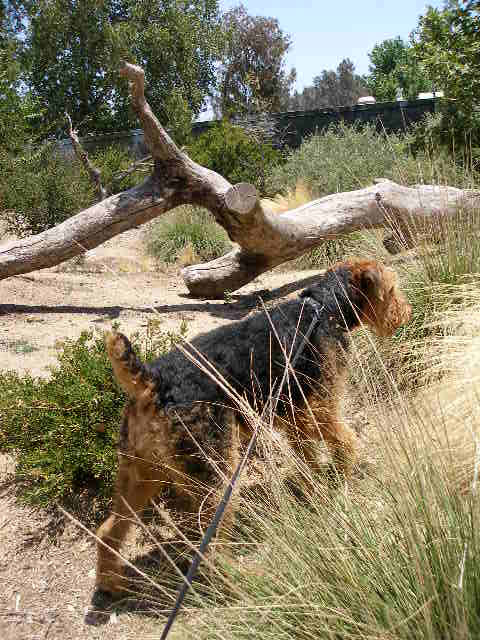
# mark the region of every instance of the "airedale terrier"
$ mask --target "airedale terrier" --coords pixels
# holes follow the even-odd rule
[[[192,347],[207,358],[238,394],[257,404],[269,398],[272,382],[282,379],[287,357],[296,352],[315,317],[317,322],[309,340],[305,343],[277,407],[278,424],[286,433],[296,451],[315,470],[317,466],[315,451],[317,442],[326,442],[339,473],[348,473],[355,460],[355,435],[341,421],[339,409],[349,344],[348,333],[365,323],[381,336],[390,335],[410,318],[411,308],[399,291],[395,272],[374,261],[353,261],[339,264],[329,270],[296,299],[285,302],[267,312],[259,312],[241,321],[216,329],[198,337],[191,342]],[[97,584],[100,590],[114,593],[122,589],[121,562],[116,554],[125,538],[133,512],[140,513],[150,499],[167,487],[174,490],[176,509],[194,516],[197,529],[205,529],[217,505],[219,496],[238,462],[244,420],[225,390],[176,347],[150,364],[140,363],[127,338],[120,334],[108,334],[107,348],[116,378],[129,397],[120,433],[119,463],[113,512],[99,529]]]

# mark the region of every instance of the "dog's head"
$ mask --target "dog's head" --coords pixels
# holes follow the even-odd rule
[[[356,291],[357,295],[355,301],[361,321],[367,324],[380,336],[388,336],[393,334],[397,328],[407,323],[411,316],[411,306],[405,298],[399,288],[397,275],[394,270],[386,267],[380,263],[373,261],[361,261],[351,263],[352,275],[352,286]]]
[[[350,331],[359,326],[361,322],[368,325],[380,336],[392,335],[397,328],[408,322],[411,316],[411,308],[399,288],[397,276],[394,270],[386,267],[377,261],[356,260],[337,264],[326,272],[317,285],[311,287],[303,292],[301,296],[309,296],[326,305],[329,312],[334,312],[339,321],[344,323]]]

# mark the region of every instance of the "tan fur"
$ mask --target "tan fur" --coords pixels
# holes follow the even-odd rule
[[[121,593],[125,586],[122,570],[123,563],[112,551],[119,551],[136,514],[140,517],[149,500],[164,490],[173,490],[175,509],[183,515],[181,524],[185,534],[191,539],[200,536],[207,528],[228,482],[239,461],[240,441],[239,429],[232,410],[226,426],[230,435],[228,446],[221,456],[205,442],[203,425],[208,417],[208,407],[198,404],[183,415],[180,409],[170,416],[155,407],[153,395],[145,388],[137,400],[126,406],[124,418],[125,424],[120,432],[127,435],[120,444],[119,462],[112,513],[96,532],[101,541],[98,546],[96,587],[113,594]],[[217,468],[206,475],[204,481],[190,474],[188,466],[195,454],[179,457],[178,452],[178,438],[183,438],[185,426],[201,447],[205,447],[209,456],[217,463]],[[223,516],[221,533],[228,531],[231,526],[235,509],[235,495]]]

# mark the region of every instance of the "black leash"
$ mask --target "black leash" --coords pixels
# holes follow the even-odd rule
[[[192,583],[203,556],[211,540],[215,535],[218,525],[229,502],[236,483],[256,443],[258,434],[258,425],[252,435],[245,453],[234,473],[217,508],[214,516],[206,531],[198,550],[196,551],[188,572],[180,589],[174,606],[163,630],[160,640],[165,640],[181,608],[186,594]],[[323,308],[314,299],[307,297],[304,302],[313,305],[314,317],[300,345],[291,362],[291,368],[295,365],[320,318],[320,313]],[[281,382],[273,402],[271,392],[260,417],[261,421],[270,408],[275,412],[287,377],[289,368],[286,364]]]

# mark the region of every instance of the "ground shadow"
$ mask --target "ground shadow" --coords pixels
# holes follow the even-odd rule
[[[268,302],[273,302],[312,284],[317,280],[319,276],[311,276],[291,282],[271,290],[264,289],[248,294],[233,294],[230,302],[213,302],[198,300],[194,302],[192,298],[186,295],[182,296],[185,300],[185,304],[179,304],[155,306],[128,306],[114,305],[110,306],[62,305],[34,305],[6,303],[0,304],[0,315],[23,314],[29,315],[64,314],[79,314],[104,316],[112,320],[119,318],[121,312],[134,312],[148,314],[157,313],[161,315],[173,313],[203,312],[214,317],[236,320],[241,319],[253,310],[261,307],[261,301]]]

